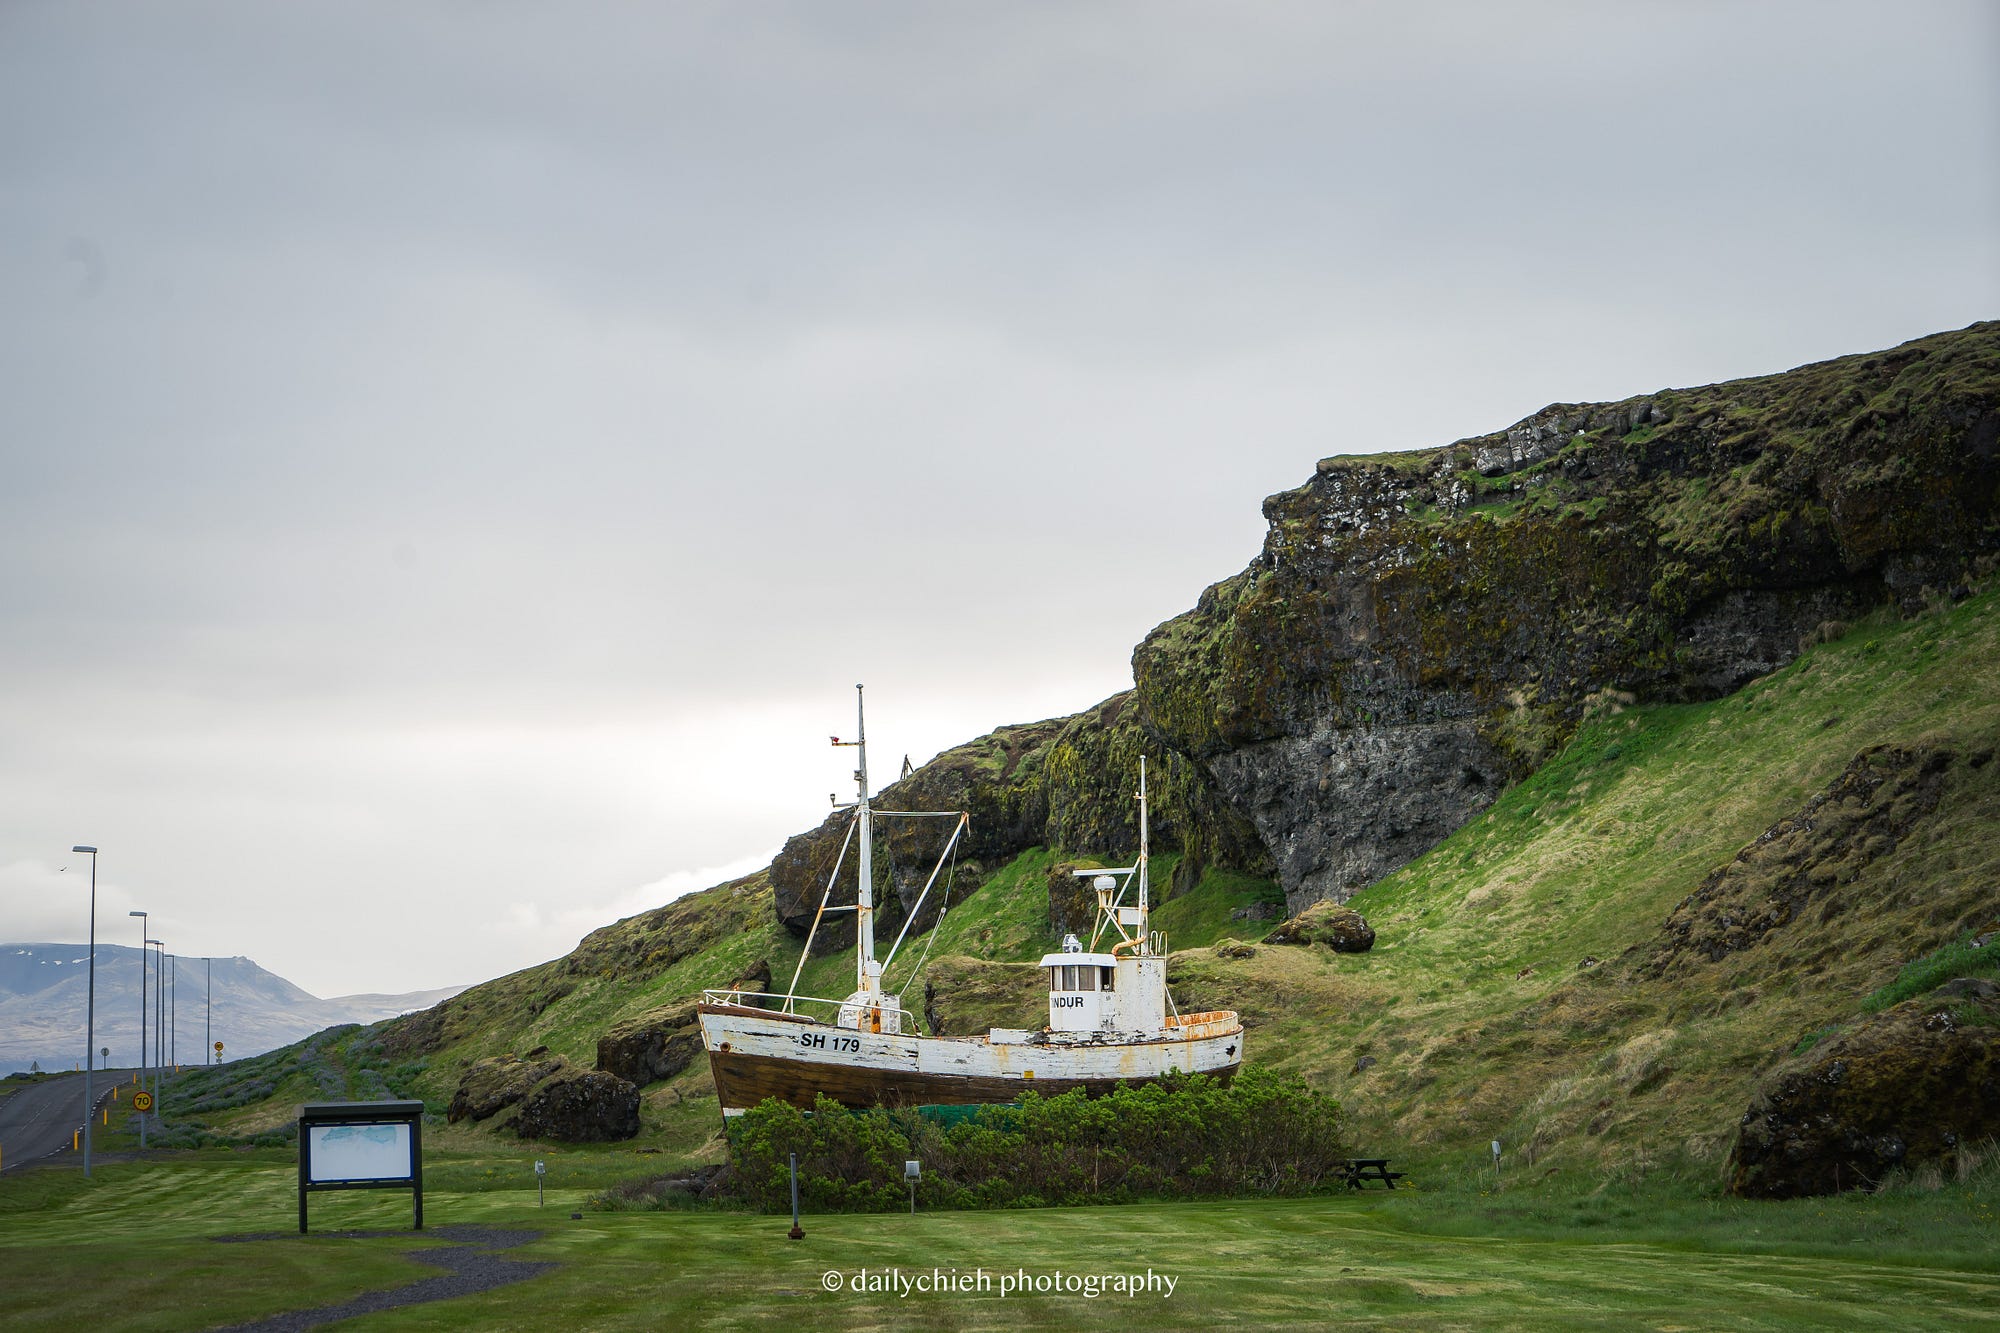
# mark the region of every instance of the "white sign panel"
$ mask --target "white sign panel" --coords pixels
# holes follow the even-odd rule
[[[313,1183],[365,1180],[399,1180],[413,1177],[411,1126],[406,1123],[358,1123],[308,1126],[308,1174]]]

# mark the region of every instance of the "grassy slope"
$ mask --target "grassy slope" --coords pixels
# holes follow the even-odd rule
[[[1479,1160],[1494,1136],[1541,1171],[1688,1171],[1707,1181],[1726,1154],[1758,1073],[1803,1039],[1854,1018],[1863,997],[2000,906],[2000,794],[1993,781],[1952,784],[1938,813],[1851,886],[1858,905],[1825,925],[1794,923],[1756,948],[1662,982],[1638,978],[1625,951],[1656,941],[1664,917],[1716,866],[1830,782],[1864,746],[1936,734],[1970,748],[2000,742],[2000,595],[1991,591],[1912,621],[1871,621],[1730,698],[1707,704],[1634,707],[1597,717],[1556,758],[1432,852],[1354,899],[1380,934],[1370,955],[1259,945],[1251,958],[1221,958],[1210,945],[1263,932],[1230,921],[1230,910],[1272,895],[1268,883],[1214,872],[1156,917],[1175,939],[1175,991],[1183,1008],[1238,1007],[1252,1026],[1251,1058],[1294,1068],[1343,1097],[1366,1143],[1446,1164]],[[442,1105],[473,1058],[543,1046],[591,1065],[598,1035],[613,1022],[724,982],[763,959],[783,990],[799,957],[799,942],[771,921],[768,886],[757,877],[685,899],[684,913],[730,912],[737,924],[708,947],[667,966],[545,964],[484,985],[458,999],[449,1041],[416,1067],[334,1041],[325,1053],[353,1084],[356,1064]],[[932,944],[931,980],[976,977],[991,998],[955,1016],[1005,1022],[1025,991],[964,966],[959,956],[1023,964],[1050,948],[1045,885],[1055,854],[1037,848],[955,902]],[[712,1088],[703,1063],[647,1092],[646,1129],[633,1148],[704,1161],[719,1154]],[[212,1118],[237,1133],[277,1125],[317,1086],[309,1062],[293,1061],[266,1099]],[[851,986],[849,954],[809,960],[800,993],[836,997]],[[922,1008],[922,983],[906,981],[923,946],[913,939],[890,972],[910,1008]],[[642,935],[644,917],[594,935],[598,954]],[[441,1141],[477,1142],[484,1131],[454,1126]]]
[[[1763,945],[1665,982],[1639,980],[1624,951],[1652,944],[1666,915],[1716,866],[1838,776],[1859,750],[1878,743],[1947,736],[1968,749],[2000,743],[2000,597],[1992,591],[1910,622],[1871,622],[1729,698],[1709,704],[1634,708],[1592,721],[1558,757],[1435,850],[1354,898],[1381,938],[1364,957],[1268,946],[1243,962],[1198,952],[1180,958],[1182,1005],[1233,1002],[1257,1025],[1250,1055],[1297,1068],[1342,1095],[1370,1139],[1387,1152],[1418,1144],[1469,1162],[1494,1138],[1533,1152],[1538,1168],[1688,1168],[1704,1175],[1724,1159],[1757,1074],[1806,1036],[1856,1017],[1861,1000],[1916,958],[2000,910],[2000,782],[1993,766],[1948,788],[1942,807],[1892,854],[1871,863],[1846,895],[1855,905],[1826,924],[1804,919],[1773,933]]]

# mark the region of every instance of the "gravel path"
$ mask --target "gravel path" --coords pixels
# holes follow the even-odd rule
[[[559,1266],[553,1262],[533,1262],[510,1259],[498,1253],[539,1239],[543,1233],[535,1230],[511,1230],[456,1224],[418,1233],[404,1230],[394,1231],[325,1233],[353,1237],[424,1236],[443,1237],[457,1244],[411,1251],[412,1259],[446,1270],[444,1275],[392,1288],[366,1293],[340,1304],[277,1315],[258,1321],[231,1326],[224,1333],[296,1333],[342,1319],[477,1293],[531,1278]],[[217,1238],[224,1242],[293,1239],[297,1233],[277,1232]]]

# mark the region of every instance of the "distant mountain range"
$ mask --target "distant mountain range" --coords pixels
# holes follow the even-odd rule
[[[224,1042],[224,1059],[260,1054],[334,1025],[370,1022],[429,1007],[465,988],[451,987],[395,995],[360,994],[321,999],[244,957],[182,959],[168,971],[169,1013],[178,1029],[169,1051],[183,1064],[199,1064],[214,1041]],[[77,944],[0,943],[0,1074],[22,1070],[37,1062],[43,1069],[67,1069],[81,1064],[85,1047],[89,948]],[[123,1068],[139,1064],[141,950],[100,943],[96,951],[96,1046],[110,1049],[109,1065]],[[147,1052],[152,1057],[156,964],[150,968],[146,1002]]]

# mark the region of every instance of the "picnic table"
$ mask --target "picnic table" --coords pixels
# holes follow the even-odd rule
[[[1350,1159],[1345,1165],[1343,1175],[1348,1187],[1355,1189],[1364,1188],[1367,1181],[1379,1180],[1389,1189],[1395,1189],[1395,1180],[1403,1178],[1407,1173],[1388,1171],[1389,1159],[1380,1159]]]

